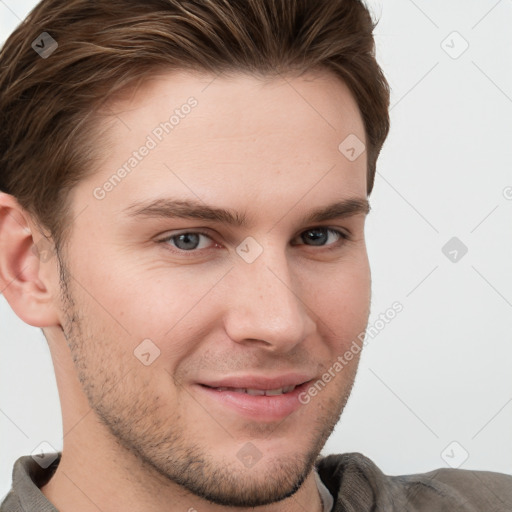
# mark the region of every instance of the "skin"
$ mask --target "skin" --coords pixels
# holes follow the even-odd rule
[[[175,72],[154,77],[129,96],[110,104],[117,116],[103,121],[106,132],[102,144],[109,148],[99,168],[72,190],[73,223],[68,246],[58,257],[40,260],[32,249],[42,238],[32,218],[8,194],[0,194],[0,284],[12,309],[24,322],[44,329],[52,355],[62,407],[64,437],[61,463],[42,492],[60,511],[218,511],[222,510],[321,511],[321,504],[311,466],[338,420],[352,388],[360,353],[316,396],[281,421],[261,421],[247,417],[197,392],[197,381],[251,373],[263,376],[302,371],[318,380],[368,325],[371,281],[364,235],[365,213],[305,225],[301,219],[310,210],[346,198],[366,199],[366,154],[351,162],[337,148],[350,133],[365,141],[363,122],[356,103],[345,84],[328,72],[268,80],[241,75],[217,77]],[[205,220],[131,218],[121,211],[135,201],[174,196],[246,213],[250,223],[245,229]],[[102,200],[93,198],[93,190],[104,183],[144,142],[147,135],[192,95],[199,105]],[[187,253],[177,239],[157,243],[180,230],[207,231],[196,243],[199,248]],[[144,339],[151,339],[161,353],[150,365],[143,365],[133,352]],[[264,250],[252,264],[241,258],[235,249],[250,235]],[[236,454],[245,446],[255,446],[262,458],[247,468]],[[348,241],[321,229],[321,246],[305,233],[308,229],[329,227],[347,233]],[[59,281],[59,260],[64,281]]]

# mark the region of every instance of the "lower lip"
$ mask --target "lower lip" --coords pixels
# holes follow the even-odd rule
[[[298,398],[301,392],[307,389],[309,381],[299,386],[289,393],[273,396],[255,396],[244,393],[226,390],[222,391],[201,385],[196,386],[201,393],[244,416],[262,422],[270,422],[282,420],[294,412],[302,405]]]

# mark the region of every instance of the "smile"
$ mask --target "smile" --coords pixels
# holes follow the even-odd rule
[[[211,388],[219,391],[229,391],[237,393],[244,393],[253,396],[277,396],[291,392],[298,386],[294,385],[290,385],[284,387],[273,389],[264,390],[262,389],[240,388],[222,387],[217,387]]]
[[[298,397],[309,385],[311,378],[302,376],[285,376],[280,378],[266,379],[253,377],[227,378],[220,382],[196,383],[195,388],[214,408],[220,408],[223,412],[248,419],[260,423],[281,421],[302,407]]]

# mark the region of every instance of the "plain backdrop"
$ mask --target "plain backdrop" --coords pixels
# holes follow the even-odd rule
[[[386,474],[410,474],[447,466],[512,473],[512,30],[512,0],[376,0],[368,2],[379,22],[376,31],[378,58],[392,87],[391,132],[380,157],[374,190],[371,196],[372,211],[367,220],[367,241],[373,280],[371,324],[379,331],[365,346],[352,395],[336,429],[324,449],[324,453],[360,452],[371,458]],[[29,454],[43,441],[62,449],[62,430],[57,390],[48,348],[40,331],[17,318],[1,295],[0,308],[0,498],[10,489],[12,465],[19,456]],[[4,40],[37,2],[24,0],[0,0],[0,43]],[[397,300],[404,310],[383,328],[376,321]]]

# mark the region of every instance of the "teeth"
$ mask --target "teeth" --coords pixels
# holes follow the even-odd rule
[[[231,391],[241,393],[245,393],[254,396],[278,396],[283,394],[288,393],[294,390],[296,386],[294,385],[291,385],[280,388],[271,390],[267,390],[244,388],[236,388],[222,387],[214,388],[220,391]]]
[[[279,388],[279,389],[270,390],[266,390],[265,393],[268,396],[272,396],[281,395],[283,392],[283,388]]]
[[[265,391],[264,390],[254,389],[247,389],[245,392],[250,395],[257,396],[261,396],[265,395]]]

